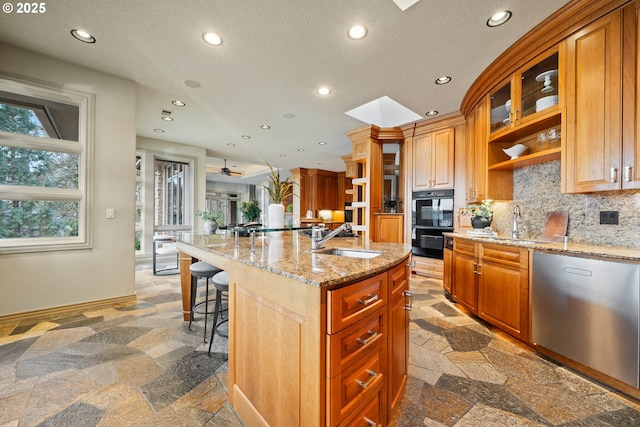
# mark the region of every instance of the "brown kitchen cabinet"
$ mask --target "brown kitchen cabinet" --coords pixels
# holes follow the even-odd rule
[[[621,9],[617,9],[573,34],[566,40],[567,72],[566,80],[567,100],[566,151],[563,161],[562,192],[574,193],[640,188],[640,175],[638,171],[640,151],[638,145],[640,130],[636,125],[640,100],[635,100],[640,81],[637,71],[638,45],[638,1]]]
[[[449,127],[413,137],[413,190],[418,191],[441,188],[452,188],[455,186],[454,179],[454,167],[455,131],[454,127]]]
[[[443,254],[443,288],[448,295],[453,295],[453,251],[445,247]]]
[[[388,320],[389,324],[388,387],[389,406],[390,410],[389,419],[400,402],[401,394],[406,382],[408,373],[409,339],[409,311],[411,294],[409,290],[409,279],[410,273],[408,261],[395,266],[388,274],[389,292]]]
[[[484,100],[477,104],[467,118],[465,170],[465,203],[476,203],[481,201],[487,199],[487,140],[488,136],[487,127],[487,104]]]
[[[529,281],[528,276],[529,254],[528,250],[511,246],[478,242],[457,238],[454,242],[453,263],[453,299],[472,313],[507,333],[524,342],[529,342]]]
[[[376,241],[380,242],[399,243],[403,243],[404,227],[404,214],[392,214],[380,213],[374,215]]]

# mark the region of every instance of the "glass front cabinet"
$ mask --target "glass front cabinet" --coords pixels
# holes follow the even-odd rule
[[[559,69],[558,48],[556,47],[530,62],[513,75],[495,90],[489,97],[490,107],[490,124],[489,128],[490,138],[506,133],[552,111],[557,110],[560,104],[558,85]]]

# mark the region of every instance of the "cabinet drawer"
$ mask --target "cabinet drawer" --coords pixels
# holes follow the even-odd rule
[[[376,348],[360,361],[352,365],[336,376],[327,380],[327,396],[329,403],[329,411],[330,425],[337,425],[360,406],[365,404],[375,397],[383,388],[384,383],[386,360],[386,340],[381,340]]]
[[[368,351],[375,347],[387,336],[386,325],[386,310],[378,310],[378,311],[351,326],[340,331],[332,335],[327,335],[327,350],[328,354],[327,367],[327,376],[330,378],[336,375],[351,364],[365,356]]]
[[[456,238],[454,241],[454,251],[458,253],[463,253],[468,255],[472,257],[476,257],[476,242],[469,240]]]
[[[371,399],[371,400],[367,402],[360,408],[359,408],[342,422],[338,427],[367,427],[382,426],[383,424],[382,420],[384,419],[381,405],[382,397],[381,398],[382,390]]]
[[[524,269],[528,269],[528,250],[526,249],[504,245],[498,245],[483,243],[481,246],[481,251],[480,258],[484,261],[493,261],[512,266],[518,267]]]
[[[387,274],[383,273],[361,281],[332,291],[328,291],[327,302],[328,313],[327,314],[327,333],[332,334],[366,317],[382,307],[386,304],[387,294]]]

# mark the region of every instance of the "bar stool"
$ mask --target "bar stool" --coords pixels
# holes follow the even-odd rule
[[[221,320],[218,324],[218,315],[225,311],[228,311],[228,305],[226,309],[222,310],[223,293],[228,295],[229,286],[228,271],[221,271],[213,276],[212,280],[216,290],[216,294],[213,323],[207,356],[211,357],[211,349],[214,337],[218,326],[223,323],[228,322],[228,318]],[[218,332],[218,335],[227,338],[229,336]]]
[[[209,279],[213,277],[222,270],[203,261],[199,261],[190,265],[191,279],[191,305],[189,327],[191,330],[191,324],[195,314],[204,314],[205,317],[204,322],[204,335],[203,340],[206,344],[207,330],[207,316],[209,313],[208,305],[209,301]],[[197,285],[198,278],[206,278],[206,289],[204,301],[196,303]],[[204,311],[197,311],[197,308],[204,304]]]

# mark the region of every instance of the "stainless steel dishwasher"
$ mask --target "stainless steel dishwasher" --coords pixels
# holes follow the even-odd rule
[[[640,273],[640,265],[636,264],[607,261],[540,252],[535,252],[533,256],[532,309],[532,340],[539,345],[635,387],[639,387]]]

